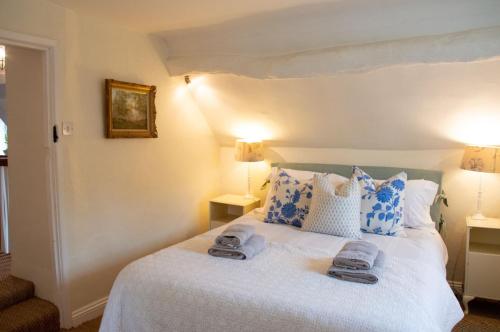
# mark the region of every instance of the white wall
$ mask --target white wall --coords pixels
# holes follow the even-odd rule
[[[261,191],[260,187],[268,174],[271,162],[297,162],[376,166],[387,166],[439,170],[444,172],[442,185],[449,198],[449,208],[443,208],[442,211],[447,223],[444,236],[449,252],[449,262],[447,266],[449,280],[464,281],[465,216],[472,214],[475,210],[478,180],[478,173],[466,171],[459,169],[463,150],[459,149],[441,150],[368,150],[297,148],[291,147],[268,147],[265,152],[266,162],[252,163],[252,185],[253,191],[264,203],[266,191]],[[246,168],[244,163],[234,161],[234,148],[223,147],[220,154],[222,187],[222,192],[241,194],[246,192]],[[500,176],[496,174],[484,174],[484,199],[483,210],[486,215],[493,217],[500,217]]]
[[[193,76],[193,88],[196,99],[207,118],[219,142],[225,145],[232,145],[236,136],[259,135],[276,146],[371,149],[395,149],[399,150],[459,148],[466,144],[500,144],[500,93],[500,59],[465,63],[425,64],[389,67],[368,72],[350,73],[295,79],[256,79],[226,74]]]
[[[66,256],[70,273],[70,291],[73,309],[107,294],[118,271],[132,260],[205,230],[207,202],[216,188],[217,145],[204,118],[190,98],[175,98],[176,87],[185,85],[183,80],[169,78],[154,48],[154,42],[144,36],[113,28],[85,18],[76,18],[75,25],[78,49],[68,55],[67,75],[72,85],[69,102],[72,112],[65,117],[75,123],[75,135],[63,141],[66,158],[63,168],[65,183],[64,219],[72,222],[65,222],[66,245],[70,248]],[[121,139],[107,140],[103,138],[103,78],[112,78],[132,82],[157,85],[157,124],[160,139]]]
[[[182,80],[170,77],[156,51],[157,43],[146,35],[113,27],[98,21],[78,16],[53,4],[39,0],[2,0],[0,4],[0,29],[46,37],[57,40],[59,50],[57,64],[59,120],[74,121],[75,132],[73,136],[63,137],[58,145],[61,209],[61,223],[67,296],[70,312],[107,295],[117,273],[130,261],[200,232],[206,229],[207,200],[217,191],[218,146],[202,114],[189,96],[176,96],[175,90],[184,84]],[[156,114],[159,139],[105,139],[103,118],[104,84],[105,77],[157,86]]]

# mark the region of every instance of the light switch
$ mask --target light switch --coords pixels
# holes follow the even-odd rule
[[[62,133],[64,136],[68,136],[73,135],[74,128],[73,126],[73,122],[67,121],[63,121],[62,124]]]

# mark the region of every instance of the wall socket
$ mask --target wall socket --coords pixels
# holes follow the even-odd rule
[[[68,136],[73,135],[74,128],[73,123],[74,122],[68,121],[63,121],[62,124],[62,133],[64,136]]]

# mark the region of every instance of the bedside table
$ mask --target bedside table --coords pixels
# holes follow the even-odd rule
[[[467,217],[466,250],[465,283],[464,289],[463,302],[465,309],[465,313],[468,313],[468,303],[476,297],[496,300],[500,300],[500,219],[489,218],[482,220],[477,220]]]
[[[222,195],[209,201],[209,228],[212,229],[223,225],[251,211],[256,208],[260,207],[260,199],[256,198],[245,198],[244,196],[236,195],[226,195]]]

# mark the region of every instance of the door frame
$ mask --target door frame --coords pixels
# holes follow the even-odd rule
[[[55,292],[54,296],[56,304],[60,311],[61,325],[66,327],[71,325],[71,319],[65,289],[65,277],[63,261],[60,215],[59,195],[60,187],[58,179],[58,162],[57,145],[53,143],[52,131],[53,126],[58,123],[61,106],[62,94],[60,88],[59,90],[62,65],[59,61],[59,48],[55,40],[9,31],[0,29],[0,43],[3,44],[39,50],[43,52],[44,58],[45,88],[45,101],[46,105],[43,109],[43,121],[45,125],[44,137],[44,144],[47,151],[47,165],[48,173],[46,178],[48,191],[47,194],[49,205],[48,209],[49,213],[51,242],[53,256],[51,260],[53,266],[52,270]]]

